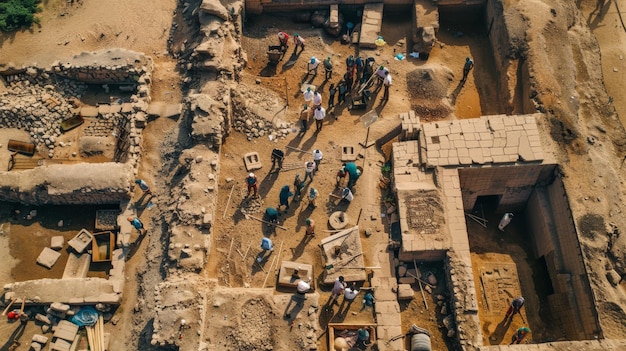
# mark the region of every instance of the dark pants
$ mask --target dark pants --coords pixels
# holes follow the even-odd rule
[[[316,129],[317,131],[321,131],[323,124],[323,120],[316,120],[318,119],[315,120],[316,124]]]
[[[332,69],[328,70],[330,69],[325,69],[325,79],[331,79],[332,77]]]
[[[301,131],[301,132],[305,132],[306,131],[308,127],[308,123],[307,120],[303,120],[305,119],[301,120],[301,126],[302,124]]]
[[[464,69],[463,72],[463,76],[462,81],[465,81],[466,80],[468,75],[470,71],[469,69]]]
[[[334,105],[335,95],[330,95],[328,103],[328,108],[334,107]]]
[[[345,102],[345,95],[347,94],[343,93],[340,93],[339,96],[338,100],[338,104],[341,104]]]
[[[384,85],[384,92],[382,100],[388,100],[389,96],[389,87],[388,85]]]

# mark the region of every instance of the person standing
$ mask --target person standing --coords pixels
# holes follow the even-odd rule
[[[144,226],[142,222],[136,217],[128,217],[127,219],[134,228],[138,231],[140,235],[143,234],[144,230]]]
[[[257,197],[258,195],[257,190],[258,192],[257,183],[257,178],[254,173],[249,173],[248,177],[246,179],[246,183],[248,188],[248,192],[247,197],[249,197],[252,190],[254,191],[253,197]]]
[[[389,71],[385,71],[385,77],[383,80],[384,93],[383,96],[382,100],[385,101],[387,101],[389,97],[389,89],[392,84],[392,79],[390,74]]]
[[[304,99],[307,104],[313,100],[314,92],[312,91],[310,85],[303,94]]]
[[[356,75],[356,80],[359,81],[362,77],[364,65],[364,60],[359,56],[358,56],[355,61]]]
[[[284,152],[281,150],[276,148],[272,150],[271,157],[272,164],[272,168],[273,170],[277,163],[278,165],[278,170],[282,169],[283,162],[284,156]]]
[[[257,261],[258,263],[262,262],[264,257],[267,252],[271,253],[274,249],[274,247],[272,241],[268,238],[263,236],[260,246],[262,250],[258,255],[257,257]]]
[[[304,184],[309,177],[312,183],[313,180],[313,177],[316,167],[315,163],[312,161],[307,161],[309,162],[305,162],[305,176],[303,180],[303,182]]]
[[[510,345],[516,344],[520,344],[527,336],[531,331],[529,328],[525,327],[521,327],[513,334],[511,343]]]
[[[346,70],[349,71],[353,71],[355,67],[355,59],[353,55],[351,55],[346,58]]]
[[[331,83],[329,88],[329,92],[328,109],[329,109],[333,108],[335,104],[334,102],[335,98],[335,94],[337,93],[337,88],[336,88],[334,83]]]
[[[316,202],[317,199],[319,194],[318,190],[312,187],[311,186],[308,197],[309,202],[308,206],[313,208],[313,209],[317,207]]]
[[[463,69],[463,76],[461,80],[461,82],[465,82],[469,73],[472,69],[474,67],[474,63],[472,59],[470,57],[466,57],[466,60]]]
[[[317,57],[312,57],[308,64],[308,68],[307,75],[312,75],[315,77],[317,74],[317,70],[320,63],[319,59],[315,58]]]
[[[325,70],[325,80],[333,79],[332,78],[333,65],[331,61],[331,57],[329,56],[323,62]]]
[[[317,109],[317,107],[321,106],[322,102],[322,97],[320,93],[316,91],[314,94],[313,99],[313,108],[316,109]]]
[[[287,33],[280,31],[282,32],[278,32],[278,35],[279,43],[281,51],[285,52],[288,48],[289,35]]]
[[[320,104],[315,110],[314,117],[316,124],[316,133],[322,131],[323,121],[326,115],[326,111]]]
[[[304,187],[304,184],[300,177],[300,174],[296,174],[295,177],[293,185],[294,185],[294,190],[295,194],[294,195],[294,200],[296,197],[300,198],[301,196],[301,191]]]
[[[305,133],[308,127],[309,112],[307,104],[303,104],[303,108],[300,112],[301,132],[303,134]]]
[[[295,33],[294,36],[294,43],[295,45],[294,54],[297,54],[298,47],[301,47],[301,52],[303,52],[305,47],[305,40],[297,33]]]
[[[523,306],[525,302],[524,298],[520,296],[514,299],[508,309],[505,316],[505,320],[509,319],[509,318],[513,319],[514,315],[519,313],[521,316],[521,309]]]
[[[135,182],[140,188],[143,192],[144,194],[148,194],[148,195],[152,194],[152,193],[148,185],[144,180],[140,179],[136,179]]]
[[[349,70],[344,74],[343,79],[345,81],[348,93],[352,91],[353,83],[353,75],[352,70]]]
[[[279,195],[279,211],[281,206],[285,206],[287,211],[289,208],[289,197],[293,196],[293,194],[290,190],[289,186],[285,184],[282,188]]]
[[[343,294],[344,290],[345,290],[346,284],[344,281],[344,277],[343,276],[339,276],[335,281],[331,293],[332,304],[336,304],[339,305],[337,301],[340,295]]]
[[[323,158],[323,154],[320,149],[315,149],[313,152],[313,159],[316,165],[316,169],[319,170],[320,164]]]
[[[338,99],[338,104],[341,104],[345,102],[345,97],[348,91],[347,85],[346,84],[344,80],[341,80],[338,87],[339,96]]]
[[[315,222],[313,219],[309,218],[308,217],[305,221],[306,227],[305,236],[315,237]]]

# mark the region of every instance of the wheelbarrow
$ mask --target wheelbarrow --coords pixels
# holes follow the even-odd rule
[[[365,89],[361,92],[360,96],[353,96],[349,110],[357,110],[366,109],[371,96],[371,92],[369,89]]]
[[[269,46],[267,52],[268,59],[269,63],[275,65],[282,60],[284,56],[284,52],[281,48],[280,46]]]

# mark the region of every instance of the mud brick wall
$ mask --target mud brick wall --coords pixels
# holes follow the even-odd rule
[[[466,209],[473,209],[478,196],[497,195],[502,196],[498,205],[497,212],[517,212],[523,210],[536,184],[545,180],[551,172],[555,165],[523,165],[525,166],[505,167],[488,167],[482,168],[460,169],[459,174],[463,196],[463,207]]]
[[[103,163],[99,164],[51,165],[23,171],[0,172],[0,201],[18,202],[29,205],[43,205],[47,204],[60,205],[80,204],[84,205],[101,204],[116,204],[131,198],[130,188],[133,178],[133,165],[117,163]]]

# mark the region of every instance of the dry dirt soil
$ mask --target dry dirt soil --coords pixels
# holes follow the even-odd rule
[[[267,269],[276,257],[313,263],[317,290],[321,293],[320,303],[325,303],[329,295],[328,289],[317,284],[323,269],[317,242],[330,234],[325,232],[328,214],[338,207],[326,196],[334,187],[334,176],[340,164],[339,146],[347,143],[355,145],[365,140],[367,130],[359,123],[358,116],[343,106],[335,109],[336,121],[330,114],[321,133],[315,135],[311,129],[301,138],[292,134],[277,143],[266,138],[249,141],[239,133],[230,134],[222,149],[220,187],[213,248],[205,274],[218,279],[219,285],[237,287],[271,287],[276,285],[253,261],[262,235],[270,235],[277,249],[262,265]],[[152,57],[156,64],[152,94],[154,101],[179,102],[182,96],[175,61],[167,53],[167,41],[174,16],[175,1],[87,0],[70,4],[61,0],[45,1],[40,26],[13,34],[0,36],[0,55],[2,62],[47,64],[84,51],[121,47],[143,52]],[[488,83],[495,73],[484,62],[491,62],[486,38],[470,29],[443,24],[438,36],[442,45],[436,45],[428,62],[411,59],[400,61],[393,60],[394,50],[406,53],[406,36],[409,32],[410,16],[390,16],[384,18],[382,33],[388,44],[379,51],[361,52],[363,56],[370,56],[389,67],[394,79],[389,102],[381,104],[381,94],[376,94],[373,105],[381,117],[370,130],[370,141],[382,135],[397,123],[396,115],[412,108],[413,104],[408,94],[407,77],[411,71],[426,64],[447,66],[455,77],[448,88],[458,118],[468,118],[500,112],[497,94]],[[284,98],[287,106],[275,118],[295,124],[303,100],[299,88],[305,73],[306,60],[313,55],[321,59],[331,55],[337,68],[343,67],[345,58],[355,48],[340,44],[308,25],[292,23],[289,19],[274,15],[250,19],[246,25],[242,44],[249,60],[242,83],[255,85],[258,78],[261,86]],[[140,348],[150,336],[150,311],[141,308],[151,304],[149,297],[151,288],[159,280],[159,237],[151,237],[130,259],[126,268],[128,276],[124,302],[109,329],[115,336],[111,349]],[[319,190],[318,208],[312,210],[295,200],[280,220],[288,230],[271,230],[254,221],[245,219],[239,208],[249,209],[260,217],[265,206],[278,206],[278,192],[283,185],[292,185],[295,172],[303,173],[301,169],[269,174],[269,154],[276,145],[287,151],[286,164],[303,164],[309,155],[297,151],[285,149],[285,145],[307,150],[318,148],[325,153],[324,161],[311,186]],[[603,53],[603,70],[608,77],[605,82],[617,111],[626,111],[624,95],[619,93],[623,72],[623,37],[614,3],[607,0],[608,8],[589,21],[599,39]],[[372,148],[365,152],[365,173],[355,189],[356,200],[348,207],[342,207],[354,221],[363,208],[360,225],[385,232],[385,225],[381,221],[381,194],[376,184],[384,156]],[[147,126],[144,142],[145,155],[140,168],[140,176],[153,184],[157,195],[152,201],[159,207],[168,180],[161,179],[162,155],[168,153],[162,146],[175,143],[173,134],[178,135],[179,121],[160,119]],[[276,45],[275,33],[280,30],[299,32],[307,41],[307,48],[292,67],[283,67],[289,57],[277,65],[275,74],[269,77],[265,52],[268,45]],[[257,174],[260,181],[260,201],[246,199],[243,182],[246,174],[240,155],[249,151],[258,151],[265,165]],[[370,313],[360,311],[356,303],[345,316],[335,316],[336,307],[321,314],[320,322],[336,321],[365,322],[373,320]],[[435,329],[439,322],[434,315],[425,316],[418,296],[404,307],[403,320],[429,322]],[[464,87],[458,85],[465,56],[474,56],[477,65]],[[317,236],[309,243],[303,239],[304,221],[308,216],[316,220]],[[223,264],[233,240],[233,250],[250,251],[245,261],[231,252],[235,259]],[[326,103],[328,84],[323,82],[323,67],[312,83],[320,88]],[[579,0],[578,4],[587,13],[594,9],[595,0]],[[10,256],[8,243],[0,239],[3,256]],[[0,277],[13,281],[21,276],[4,272]],[[148,224],[154,213],[143,211],[142,220]],[[443,349],[443,339],[435,337],[434,344]],[[234,187],[232,198],[226,207],[230,187]],[[373,250],[363,236],[364,250]],[[461,37],[452,35],[460,30],[468,34]],[[336,74],[332,81],[337,82],[340,77]]]

